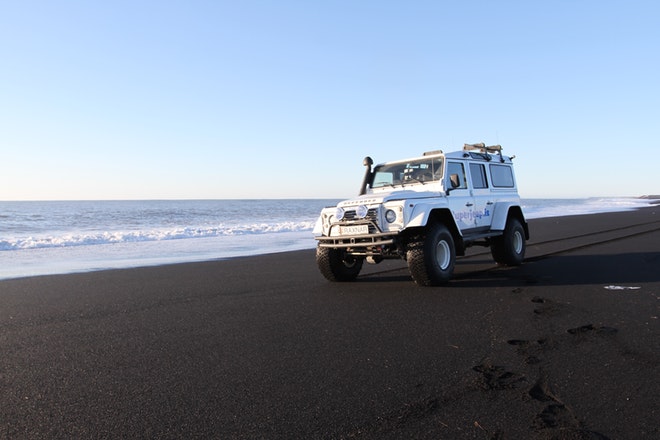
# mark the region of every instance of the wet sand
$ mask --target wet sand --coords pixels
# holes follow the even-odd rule
[[[629,212],[531,220],[526,264],[517,268],[497,268],[485,248],[475,248],[457,263],[456,279],[444,288],[417,288],[400,260],[366,267],[355,283],[328,283],[315,267],[314,250],[208,262],[0,281],[0,438],[89,438],[524,439],[660,439],[660,310],[660,206]]]

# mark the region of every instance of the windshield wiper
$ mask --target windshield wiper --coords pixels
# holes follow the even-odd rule
[[[423,185],[425,185],[425,182],[415,177],[410,177],[410,178],[406,180],[409,182],[414,180],[415,181],[422,184]],[[406,183],[403,181],[401,182],[402,186],[405,186]]]

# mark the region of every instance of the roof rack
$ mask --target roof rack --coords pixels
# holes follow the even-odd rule
[[[482,154],[487,155],[490,153],[495,153],[499,154],[500,162],[504,163],[504,158],[502,154],[502,149],[501,145],[497,145],[487,146],[483,143],[469,144],[464,144],[463,150],[466,151],[475,150],[479,150]]]
[[[497,145],[487,146],[483,143],[469,144],[464,144],[463,150],[467,151],[474,150],[478,150],[484,153],[497,153],[501,155],[502,148],[501,145]]]

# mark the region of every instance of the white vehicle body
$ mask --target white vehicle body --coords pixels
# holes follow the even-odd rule
[[[511,157],[502,155],[500,146],[487,147],[483,144],[466,144],[463,150],[445,154],[441,151],[429,152],[420,157],[379,164],[371,170],[372,159],[365,157],[366,173],[359,196],[322,210],[314,230],[317,241],[317,262],[323,275],[334,281],[348,281],[356,278],[363,261],[377,263],[386,258],[402,258],[408,261],[413,277],[419,285],[436,285],[445,283],[451,276],[456,255],[463,255],[467,247],[474,245],[491,246],[495,260],[502,264],[519,265],[524,257],[525,240],[529,238],[529,231],[521,207]]]

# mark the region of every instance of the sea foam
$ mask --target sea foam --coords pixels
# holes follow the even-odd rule
[[[56,248],[65,247],[144,242],[204,238],[236,236],[311,231],[314,225],[314,221],[302,221],[300,222],[286,222],[271,224],[266,223],[211,227],[183,227],[168,229],[129,231],[112,231],[50,234],[38,236],[17,237],[0,239],[0,251],[7,251],[23,249]]]

